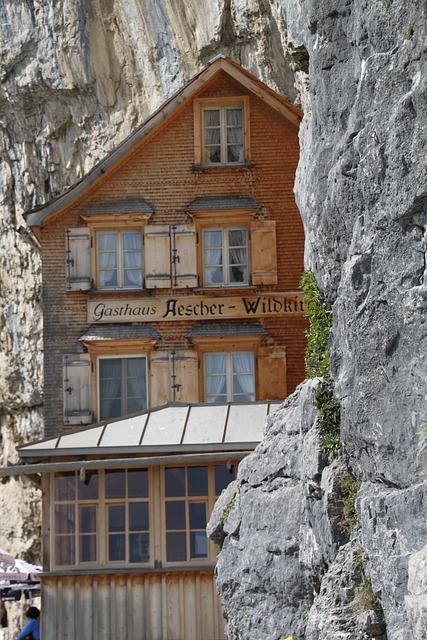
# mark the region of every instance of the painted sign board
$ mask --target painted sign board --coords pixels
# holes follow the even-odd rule
[[[179,320],[209,320],[259,317],[270,316],[284,316],[304,313],[306,309],[306,300],[301,292],[287,292],[256,295],[225,297],[203,296],[185,296],[151,297],[136,299],[118,299],[88,300],[88,323],[104,323],[145,322]]]

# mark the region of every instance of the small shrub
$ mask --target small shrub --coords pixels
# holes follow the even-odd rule
[[[330,355],[328,343],[329,336],[332,325],[332,310],[331,305],[327,303],[325,297],[319,288],[314,275],[312,271],[306,271],[303,275],[300,282],[300,286],[307,300],[307,310],[306,315],[309,320],[309,328],[307,332],[307,347],[305,355],[306,374],[308,378],[319,377],[329,378],[329,367]]]
[[[359,527],[359,519],[355,507],[355,503],[361,483],[356,481],[350,476],[347,474],[342,474],[339,480],[339,485],[341,493],[341,497],[339,501],[340,511],[340,515],[338,521],[338,526],[342,532],[349,535]]]
[[[334,396],[329,368],[330,362],[330,352],[328,342],[332,324],[332,308],[319,288],[314,275],[312,271],[306,271],[301,278],[300,285],[307,299],[307,310],[306,314],[309,320],[309,328],[307,332],[307,347],[305,355],[306,375],[310,377],[318,377],[323,378],[316,392],[315,405],[318,411],[318,426],[321,438],[321,446],[329,461],[339,453],[340,443],[340,407]]]

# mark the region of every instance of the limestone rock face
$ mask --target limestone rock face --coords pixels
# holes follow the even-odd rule
[[[427,212],[426,130],[427,124],[426,9],[424,0],[345,1],[311,0],[4,0],[0,7],[0,464],[17,462],[16,445],[42,436],[42,341],[40,256],[23,220],[23,212],[58,195],[79,178],[219,52],[230,56],[287,98],[303,107],[305,115],[301,130],[301,157],[295,192],[306,230],[306,261],[333,305],[332,374],[341,408],[342,458],[330,465],[321,448],[313,403],[317,380],[306,383],[267,423],[265,440],[241,466],[238,479],[221,498],[210,522],[210,534],[223,545],[218,564],[218,585],[232,640],[274,640],[291,635],[297,640],[379,637],[389,640],[424,640],[427,626],[426,583],[426,518],[427,448],[421,449],[418,433],[427,417],[427,397],[425,392],[427,340],[425,267]],[[10,480],[0,485],[0,545],[37,562],[40,539],[37,528],[39,495],[27,481]],[[356,535],[341,527],[343,481],[350,473],[361,486],[357,503],[360,528]],[[360,597],[363,584],[372,592]]]

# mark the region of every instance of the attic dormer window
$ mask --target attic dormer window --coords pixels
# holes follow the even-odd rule
[[[221,166],[242,165],[249,160],[248,104],[248,99],[244,97],[240,98],[205,99],[195,100],[195,163],[207,166]]]

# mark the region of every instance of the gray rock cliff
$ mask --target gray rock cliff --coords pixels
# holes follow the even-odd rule
[[[303,107],[305,115],[301,129],[301,158],[295,190],[306,232],[306,261],[333,306],[334,320],[330,342],[333,380],[341,411],[341,457],[330,463],[322,450],[313,400],[319,381],[308,381],[265,426],[265,439],[240,468],[237,481],[219,501],[210,524],[210,533],[222,546],[216,573],[231,640],[274,640],[292,635],[297,640],[380,638],[391,640],[425,640],[427,625],[427,453],[418,434],[426,418],[427,294],[425,276],[427,208],[426,144],[427,132],[427,14],[424,0],[346,0],[3,0],[0,4],[0,462],[4,465],[17,461],[15,445],[42,436],[42,360],[40,302],[40,257],[22,216],[25,210],[49,200],[78,179],[217,53],[229,55],[283,95]],[[37,529],[38,495],[28,484],[11,480],[0,485],[0,544],[35,560],[39,551]],[[343,527],[344,479],[358,483],[358,527]]]

